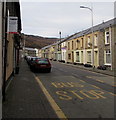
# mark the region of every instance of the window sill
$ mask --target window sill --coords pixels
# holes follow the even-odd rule
[[[105,43],[106,46],[111,44],[109,43]]]
[[[86,62],[89,64],[91,64],[91,62]]]
[[[76,63],[80,63],[80,61],[76,61]]]
[[[106,63],[103,65],[110,66],[111,66],[111,64]]]

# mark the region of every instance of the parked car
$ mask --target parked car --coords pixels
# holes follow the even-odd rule
[[[31,67],[37,58],[38,57],[31,57],[29,61],[29,63],[30,67]]]
[[[42,71],[45,72],[43,71],[47,72],[51,72],[51,64],[49,60],[50,59],[42,58],[37,58],[39,59],[35,59],[33,63],[32,65],[31,63],[31,69],[34,71]]]
[[[108,68],[104,65],[100,65],[102,66],[98,66],[97,69],[104,70],[105,70]]]
[[[25,56],[25,58],[28,64],[28,66],[31,58],[31,57],[32,56]]]
[[[84,64],[84,67],[92,67],[92,65],[90,64]]]
[[[29,61],[29,65],[32,70],[33,68],[33,67],[37,60],[41,58],[38,57],[31,57]]]

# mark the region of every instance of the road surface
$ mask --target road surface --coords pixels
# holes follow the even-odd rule
[[[72,118],[114,118],[114,98],[116,94],[114,94],[114,78],[111,76],[105,75],[98,73],[96,73],[81,69],[66,64],[55,62],[57,61],[52,61],[52,69],[51,73],[34,73],[34,75],[37,81],[47,98],[53,108],[58,116],[60,117],[64,117],[69,119]]]

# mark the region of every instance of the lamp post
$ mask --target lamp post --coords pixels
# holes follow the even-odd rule
[[[60,52],[61,52],[61,31],[59,31],[60,39],[59,48]],[[60,53],[61,55],[60,59],[62,60],[62,54]]]
[[[92,65],[94,70],[94,41],[93,28],[93,8],[91,8],[84,6],[80,6],[80,8],[82,8],[89,9],[91,12],[91,18],[92,26],[91,30],[92,34]]]
[[[61,31],[59,32],[60,38],[60,43],[61,41]]]

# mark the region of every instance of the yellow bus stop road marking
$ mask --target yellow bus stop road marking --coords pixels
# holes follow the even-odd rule
[[[90,76],[85,76],[88,78],[93,78]]]
[[[116,96],[116,94],[115,94],[111,92],[109,92],[111,95]]]
[[[104,81],[97,79],[95,80],[102,83],[104,83]]]
[[[33,74],[35,78],[40,86],[47,99],[50,103],[52,107],[56,113],[56,114],[58,117],[58,118],[66,120],[68,120],[64,113],[63,112],[60,108],[56,103],[49,93],[48,92],[38,77],[37,77]]]
[[[91,85],[93,87],[98,89],[102,89],[98,87],[99,86]]]
[[[86,83],[85,81],[81,80],[80,79],[81,82]]]

